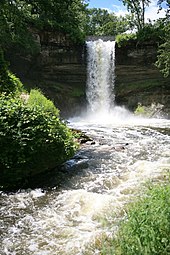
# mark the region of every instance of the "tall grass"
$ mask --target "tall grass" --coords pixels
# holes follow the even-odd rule
[[[103,255],[166,255],[170,254],[170,183],[166,184],[161,184],[154,186],[150,187],[146,195],[128,206],[125,217],[120,223],[119,230],[117,236],[114,240],[107,241],[103,247],[101,253]]]

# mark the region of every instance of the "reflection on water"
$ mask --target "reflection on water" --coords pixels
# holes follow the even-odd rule
[[[74,159],[65,165],[66,173],[62,169],[60,179],[60,185],[58,185],[57,174],[53,179],[53,187],[46,190],[38,189],[23,190],[12,194],[1,193],[0,201],[1,203],[0,213],[1,217],[1,241],[0,254],[5,255],[56,255],[60,254],[65,255],[75,255],[82,254],[87,244],[94,242],[95,238],[103,234],[110,236],[113,231],[112,226],[103,226],[100,220],[101,217],[106,216],[112,211],[119,215],[119,210],[129,199],[133,199],[138,186],[143,183],[148,179],[154,180],[163,171],[170,169],[170,146],[169,127],[170,121],[166,120],[142,120],[136,119],[136,125],[134,119],[130,118],[129,122],[125,121],[120,123],[113,118],[109,118],[108,122],[96,121],[95,123],[90,119],[83,120],[78,119],[70,122],[70,126],[80,129],[94,139],[95,144],[84,144]],[[48,179],[45,184],[48,186]],[[97,251],[92,254],[99,254]]]

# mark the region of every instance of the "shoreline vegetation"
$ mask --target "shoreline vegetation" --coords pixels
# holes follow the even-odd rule
[[[158,57],[156,63],[157,68],[161,71],[165,78],[170,76],[170,33],[169,10],[167,7],[167,13],[165,19],[159,20],[154,24],[150,23],[143,26],[137,33],[138,38],[136,40],[136,35],[125,35],[123,34],[128,28],[135,29],[136,18],[134,19],[135,10],[131,10],[132,15],[126,18],[117,19],[116,25],[114,22],[116,19],[114,14],[110,15],[107,11],[103,9],[87,11],[87,4],[83,1],[72,1],[68,0],[63,2],[55,1],[30,1],[29,6],[26,1],[1,1],[0,6],[0,25],[2,29],[0,36],[0,148],[0,189],[5,191],[18,189],[21,184],[30,178],[60,165],[73,156],[79,147],[76,136],[60,118],[58,109],[54,106],[53,102],[48,99],[38,90],[26,91],[23,85],[17,77],[9,71],[8,65],[4,59],[3,53],[6,53],[10,49],[24,53],[29,57],[40,52],[41,45],[39,41],[34,38],[33,30],[41,32],[47,30],[51,30],[63,33],[68,40],[78,44],[83,43],[87,34],[106,34],[112,31],[114,36],[121,34],[117,39],[117,43],[121,48],[121,45],[126,45],[130,41],[136,45],[140,42],[148,40],[154,41],[158,46]],[[164,180],[148,186],[144,194],[134,202],[128,204],[124,209],[125,213],[118,225],[118,231],[116,237],[112,238],[106,238],[95,244],[94,249],[98,249],[101,255],[170,255],[170,175],[168,171]],[[140,104],[135,113],[142,114],[146,110]],[[141,14],[141,8],[137,8],[137,14]],[[160,6],[164,1],[161,0],[157,2]],[[165,1],[167,6],[169,8],[169,1]],[[122,1],[127,4],[132,1]],[[81,91],[74,94],[79,95]],[[106,24],[103,20],[107,20]]]
[[[1,53],[1,60],[3,72],[1,72],[0,109],[0,124],[1,128],[0,133],[0,171],[0,188],[3,190],[9,190],[17,188],[25,182],[31,177],[43,172],[48,171],[60,165],[73,156],[78,148],[78,143],[72,131],[67,126],[65,122],[60,119],[59,112],[51,100],[47,99],[39,90],[32,89],[30,93],[26,92],[21,81],[8,71],[8,67]]]
[[[106,218],[99,219],[105,228],[112,228],[115,232],[111,238],[106,235],[103,235],[95,240],[95,243],[90,246],[86,247],[85,255],[89,255],[93,254],[94,250],[98,251],[100,255],[146,255],[154,255],[158,254],[165,255],[170,254],[170,174],[169,169],[165,169],[154,181],[149,181],[145,183],[136,190],[135,191],[135,198],[130,198],[118,212],[114,213],[114,208],[109,217],[106,213]]]

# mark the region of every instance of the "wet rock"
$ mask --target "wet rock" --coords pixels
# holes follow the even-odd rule
[[[88,157],[80,154],[78,154],[74,156],[74,159],[80,160],[84,159],[88,159]]]
[[[95,141],[90,137],[81,131],[80,130],[72,129],[72,131],[75,135],[76,136],[79,143],[82,144],[86,143],[87,145],[87,143],[90,144],[95,144]]]
[[[61,170],[66,171],[78,171],[88,167],[88,158],[84,157],[85,158],[75,158],[77,157],[74,158],[69,160],[65,162],[62,166]]]

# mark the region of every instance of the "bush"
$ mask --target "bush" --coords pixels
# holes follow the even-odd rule
[[[112,254],[143,255],[145,254],[150,255],[158,254],[165,255],[170,254],[170,185],[169,184],[165,185],[159,185],[155,187],[151,187],[149,191],[146,196],[142,198],[137,202],[130,205],[126,216],[121,225],[118,233],[118,237],[114,243],[115,249],[115,253]]]
[[[137,38],[139,42],[151,41],[155,43],[160,43],[165,36],[165,34],[164,30],[163,30],[161,25],[155,25],[149,24],[145,24],[144,28],[138,31],[137,34]]]
[[[15,94],[21,92],[23,90],[23,86],[20,80],[13,74],[8,70],[8,65],[6,61],[4,59],[3,53],[0,49],[0,93],[6,92],[4,93],[8,94],[11,93]]]
[[[42,110],[42,107],[38,105],[35,107],[28,105],[19,97],[14,99],[14,97],[2,95],[0,98],[0,153],[0,169],[1,173],[0,186],[4,188],[9,186],[10,187],[14,186],[24,179],[28,177],[55,167],[56,166],[61,164],[74,155],[77,146],[74,141],[74,138],[69,128],[59,120],[58,116],[49,111]]]
[[[131,42],[137,41],[136,40],[136,34],[132,33],[130,34],[120,34],[116,36],[116,42],[118,46],[118,47],[125,46]]]
[[[164,38],[165,42],[164,43],[160,45],[158,52],[158,58],[156,62],[156,66],[159,68],[161,73],[166,77],[170,76],[170,24],[169,24],[165,26],[164,30],[165,34]]]
[[[129,45],[129,44],[134,42],[138,44],[148,42],[156,43],[158,44],[163,42],[165,37],[165,30],[163,29],[163,25],[160,23],[158,22],[153,25],[149,23],[150,24],[145,24],[145,26],[136,33],[125,34],[121,34],[116,36],[116,41],[118,45],[118,47]]]
[[[40,90],[32,89],[29,96],[27,103],[28,106],[32,108],[37,108],[37,107],[39,108],[40,107],[42,111],[51,113],[57,116],[59,116],[59,111],[55,106],[52,101],[47,99],[41,92]]]

